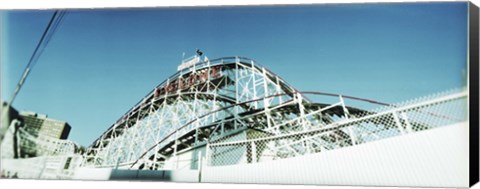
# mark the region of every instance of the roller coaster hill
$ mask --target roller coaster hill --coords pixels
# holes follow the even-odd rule
[[[149,170],[174,169],[198,169],[202,161],[210,166],[221,166],[241,164],[250,164],[296,157],[365,143],[381,139],[429,129],[466,119],[465,92],[452,91],[436,95],[455,95],[447,101],[418,107],[407,106],[412,103],[395,105],[349,96],[319,92],[300,92],[276,74],[251,59],[242,57],[227,57],[211,60],[199,61],[203,57],[199,54],[183,61],[176,73],[157,86],[119,119],[88,148],[81,166],[90,167]],[[346,105],[347,100],[379,107],[375,110],[371,111]],[[311,101],[320,97],[325,100],[318,102]],[[435,96],[431,96],[421,100],[430,100]]]

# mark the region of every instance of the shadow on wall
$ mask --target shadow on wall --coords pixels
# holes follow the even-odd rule
[[[129,170],[113,169],[111,173],[109,180],[145,180],[166,181],[172,181],[171,174],[172,176],[171,171],[167,171],[167,170],[163,171],[143,170]]]
[[[134,180],[157,181],[164,181],[187,182],[199,182],[199,174],[198,170],[186,170],[182,171],[162,170],[132,170],[112,169],[108,180]]]

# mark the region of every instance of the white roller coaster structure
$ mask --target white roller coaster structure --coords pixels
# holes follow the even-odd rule
[[[294,157],[362,144],[368,142],[465,121],[468,117],[467,104],[468,93],[464,90],[450,91],[395,105],[349,96],[318,92],[300,92],[277,75],[250,59],[241,57],[227,57],[206,61],[186,66],[157,86],[119,119],[95,141],[90,145],[77,166],[91,168],[147,169],[152,170],[180,169],[186,166],[179,166],[182,154],[191,153],[186,165],[193,169],[198,169],[198,161],[205,158],[208,166],[218,166],[256,163]],[[21,138],[42,147],[44,156],[64,155],[71,151],[75,151],[74,144],[32,137],[21,131]],[[375,105],[379,108],[370,111],[345,105],[345,101],[350,101],[354,104],[366,103]],[[54,143],[62,146],[61,151],[50,152],[46,149]]]
[[[455,97],[455,103],[447,103],[447,107],[454,112],[446,115],[432,112],[433,105],[387,111],[368,111],[344,105],[346,99],[369,103],[384,107],[395,108],[399,107],[384,103],[348,96],[316,92],[299,92],[277,75],[250,59],[241,57],[227,57],[198,63],[179,71],[155,88],[103,134],[88,149],[82,166],[97,167],[119,167],[131,169],[176,169],[179,167],[169,165],[178,155],[192,150],[207,149],[200,152],[201,156],[208,155],[210,165],[219,165],[240,163],[240,156],[245,156],[243,163],[258,161],[259,157],[283,158],[363,143],[374,140],[404,133],[428,129],[440,125],[435,122],[431,123],[432,119],[441,122],[466,119],[466,111],[461,111],[467,105]],[[309,99],[309,95],[328,97],[336,99],[337,103],[316,103]],[[244,141],[233,148],[222,142]],[[189,161],[198,161],[197,157]],[[462,98],[467,93],[460,93]]]

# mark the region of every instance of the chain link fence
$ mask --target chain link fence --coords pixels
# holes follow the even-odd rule
[[[305,131],[286,134],[276,135],[260,130],[248,129],[240,133],[221,140],[216,141],[207,145],[207,164],[210,166],[217,166],[263,162],[299,156],[356,145],[387,138],[430,129],[451,124],[463,122],[467,120],[467,101],[468,93],[465,91],[450,91],[445,93],[441,93],[393,105],[370,111],[360,115],[352,116],[325,126],[320,126],[315,129]],[[296,121],[301,124],[306,122]]]

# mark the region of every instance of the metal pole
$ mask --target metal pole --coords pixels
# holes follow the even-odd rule
[[[411,133],[412,131],[412,127],[408,119],[408,117],[406,113],[404,112],[403,112],[400,114],[404,121],[405,121],[406,127],[406,132]]]
[[[199,151],[197,159],[198,171],[198,182],[201,182],[202,170],[203,165],[202,158],[202,153],[203,152]]]
[[[406,134],[405,133],[405,132],[404,128],[403,128],[401,123],[396,112],[392,112],[392,117],[393,115],[394,120],[396,123],[398,128],[402,135]]]

